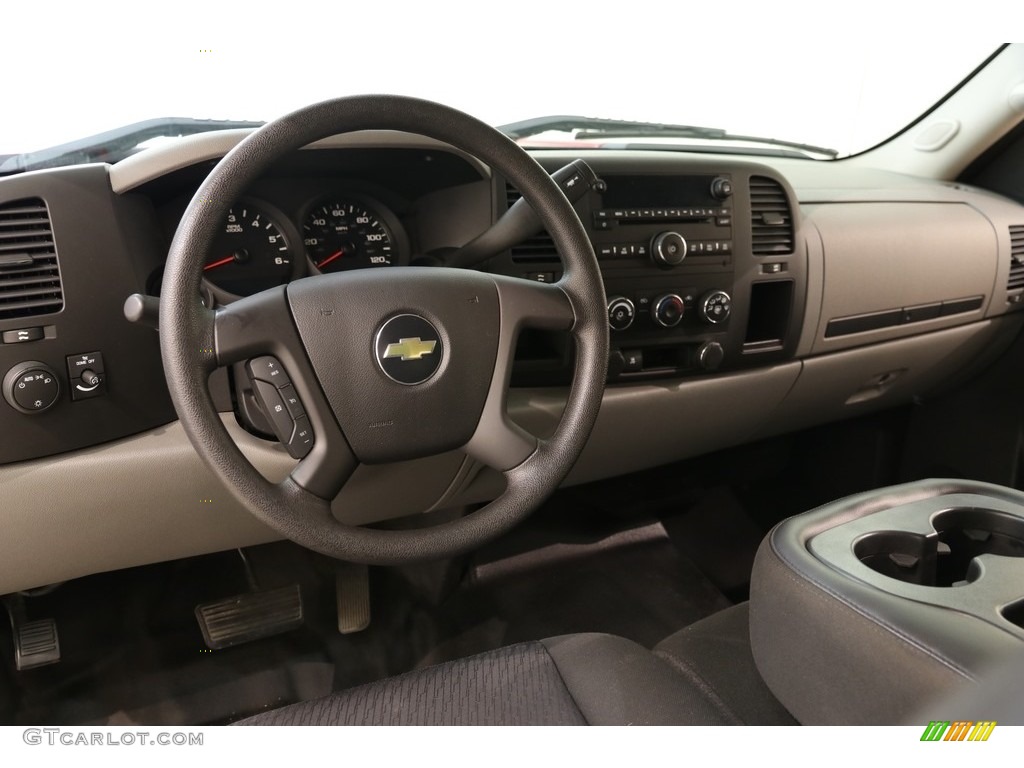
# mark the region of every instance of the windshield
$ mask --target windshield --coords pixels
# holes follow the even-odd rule
[[[380,1],[364,4],[324,4],[291,0],[271,15],[233,4],[178,3],[138,27],[99,32],[95,4],[74,5],[53,24],[44,5],[14,10],[16,27],[45,30],[45,35],[6,36],[0,55],[5,71],[5,119],[0,122],[0,157],[37,151],[140,122],[163,118],[262,122],[308,103],[347,94],[385,92],[418,96],[450,104],[495,125],[517,124],[544,116],[574,116],[705,128],[702,135],[615,130],[603,137],[600,129],[539,131],[518,140],[535,146],[584,139],[591,146],[684,146],[722,142],[729,151],[744,151],[762,138],[811,149],[803,157],[842,157],[871,147],[902,129],[957,85],[995,49],[994,44],[943,40],[886,45],[859,37],[761,35],[757,42],[725,41],[711,11],[695,12],[691,3],[631,3],[585,13],[575,6],[526,2],[505,6]]]

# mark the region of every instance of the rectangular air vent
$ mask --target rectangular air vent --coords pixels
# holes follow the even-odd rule
[[[1011,259],[1007,290],[1012,291],[1024,288],[1024,225],[1009,226],[1011,245]]]
[[[29,317],[59,312],[63,307],[63,297],[59,270],[50,220],[45,202],[37,197],[0,204],[0,319]]]
[[[787,255],[794,252],[794,240],[792,214],[787,196],[781,184],[773,179],[760,176],[752,176],[750,182],[752,234],[752,251],[755,256]]]
[[[560,261],[552,239],[548,233],[544,231],[521,242],[510,249],[512,261],[518,264],[558,264]],[[522,195],[512,185],[506,185],[507,209],[511,207]]]

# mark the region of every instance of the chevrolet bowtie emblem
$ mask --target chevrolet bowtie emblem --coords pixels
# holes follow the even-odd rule
[[[420,360],[426,355],[432,354],[437,344],[436,340],[425,341],[418,337],[402,338],[396,343],[388,344],[383,356],[384,359],[399,358],[403,361]]]

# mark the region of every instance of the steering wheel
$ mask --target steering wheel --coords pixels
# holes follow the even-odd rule
[[[598,415],[606,376],[608,337],[604,289],[593,248],[575,211],[549,175],[515,143],[493,128],[459,111],[427,101],[397,96],[355,96],[313,104],[264,125],[240,142],[210,173],[186,209],[171,245],[164,274],[159,318],[161,353],[171,397],[181,422],[196,451],[251,513],[283,536],[307,548],[347,561],[381,565],[461,554],[505,532],[532,512],[563,480],[582,451]],[[203,261],[232,202],[279,157],[327,136],[366,129],[386,129],[426,135],[471,153],[512,182],[531,204],[552,237],[565,265],[562,278],[553,285],[460,269],[421,267],[347,272],[310,277],[245,298],[215,311],[198,302]],[[359,463],[381,463],[428,456],[458,448],[504,475],[507,490],[488,505],[462,518],[423,530],[385,530],[344,525],[331,513],[331,502]],[[206,382],[216,367],[272,356],[282,377],[287,376],[312,429],[312,446],[283,482],[270,483],[245,458],[226,431],[213,404]],[[523,327],[571,331],[575,344],[575,374],[560,424],[549,440],[539,440],[512,423],[505,410],[515,340]]]

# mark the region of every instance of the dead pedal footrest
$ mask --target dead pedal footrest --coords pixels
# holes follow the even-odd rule
[[[297,584],[273,590],[247,593],[222,600],[197,606],[195,613],[206,644],[210,649],[218,650],[293,630],[303,624],[303,608],[300,588]]]

